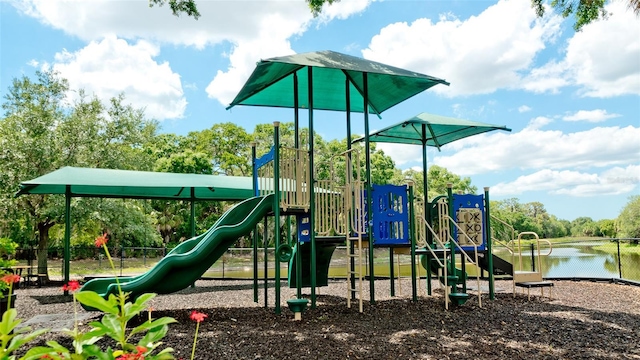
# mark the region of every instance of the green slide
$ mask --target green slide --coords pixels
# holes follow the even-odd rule
[[[301,287],[311,287],[311,272],[310,268],[311,258],[311,244],[307,242],[300,244],[299,250],[296,244],[293,249],[293,254],[289,262],[289,267],[288,282],[291,289],[297,287],[296,277],[297,269],[297,264],[296,257],[301,256],[302,271],[301,282]],[[335,243],[316,243],[316,286],[328,286],[328,274],[332,256],[337,246]]]
[[[235,242],[238,238],[251,232],[256,224],[273,209],[274,195],[255,197],[239,203],[224,213],[212,227],[205,233],[182,243],[171,251],[152,268],[147,272],[138,276],[118,278],[123,292],[131,292],[130,298],[133,299],[142,294],[150,292],[162,294],[167,294],[181,290],[191,285],[203,275]],[[102,278],[89,281],[82,287],[82,291],[93,291],[106,298],[111,293],[116,294],[118,290],[115,278]]]

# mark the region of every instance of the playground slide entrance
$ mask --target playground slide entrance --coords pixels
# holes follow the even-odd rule
[[[251,198],[237,204],[222,215],[214,225],[204,234],[184,242],[170,252],[149,271],[139,276],[118,278],[123,292],[130,292],[132,299],[149,292],[161,294],[167,294],[181,290],[191,285],[203,275],[235,242],[238,238],[251,232],[257,223],[273,210],[274,195],[268,195]],[[93,291],[105,298],[110,294],[116,294],[118,290],[115,278],[102,278],[89,281],[82,287],[82,291]]]

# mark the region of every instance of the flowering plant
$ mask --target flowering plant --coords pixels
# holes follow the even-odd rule
[[[118,295],[110,294],[107,299],[92,291],[84,291],[76,292],[80,287],[77,281],[72,281],[63,286],[63,290],[72,292],[74,301],[74,313],[76,313],[76,301],[84,305],[104,312],[103,319],[89,323],[92,328],[87,332],[79,331],[76,320],[74,329],[65,331],[73,340],[73,353],[55,341],[49,341],[46,346],[32,348],[26,353],[25,358],[70,359],[83,359],[94,358],[101,359],[130,360],[145,359],[150,360],[173,359],[171,348],[166,348],[154,354],[155,350],[161,345],[161,341],[168,331],[168,324],[175,322],[174,318],[166,317],[154,320],[149,316],[149,320],[131,329],[128,328],[128,323],[132,318],[136,317],[144,310],[149,308],[148,303],[157,294],[143,294],[132,302],[128,301],[129,294],[122,291],[118,278],[115,277],[118,290]],[[96,238],[95,245],[104,249],[111,266],[115,272],[115,267],[107,247],[107,233]],[[94,343],[106,336],[114,340],[118,346],[115,350],[110,347],[103,351]],[[131,343],[133,337],[143,335],[136,344]]]
[[[10,238],[4,237],[0,237],[0,277],[9,274],[13,274],[11,267],[17,262],[12,258],[15,254],[17,244],[13,242]],[[0,299],[10,293],[10,287],[5,281],[0,281]],[[10,284],[13,285],[13,282]]]
[[[190,315],[190,319],[196,322],[196,328],[194,336],[193,346],[192,347],[191,360],[193,360],[194,359],[197,341],[197,337],[200,323],[207,317],[207,315],[203,313],[198,312],[194,310]]]

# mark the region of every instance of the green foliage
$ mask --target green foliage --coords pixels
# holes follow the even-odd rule
[[[22,320],[17,317],[17,310],[13,308],[6,310],[2,316],[2,320],[0,323],[0,339],[1,343],[0,352],[0,359],[15,359],[12,353],[32,341],[37,337],[48,331],[47,329],[41,329],[33,331],[32,332],[30,326],[20,326]]]
[[[195,0],[149,0],[149,7],[156,5],[162,6],[168,3],[171,9],[174,16],[178,16],[183,13],[187,15],[192,17],[197,20],[201,16],[194,1]]]
[[[636,195],[630,197],[628,202],[622,210],[617,220],[619,232],[618,236],[626,238],[640,238],[640,195]]]
[[[574,29],[579,32],[582,28],[582,27],[598,19],[607,19],[608,13],[604,8],[608,1],[609,0],[552,0],[550,4],[553,9],[565,18],[572,16],[575,17]],[[539,18],[545,15],[545,11],[544,5],[542,0],[532,0],[532,6]],[[633,5],[634,0],[630,0],[630,7],[637,7],[637,5]]]
[[[431,200],[440,195],[447,195],[447,184],[450,183],[453,185],[452,189],[454,193],[458,193],[475,194],[477,191],[477,187],[471,185],[471,179],[468,177],[462,177],[449,171],[445,168],[437,165],[433,165],[429,167],[427,174],[428,188],[428,198]],[[402,174],[402,178],[407,179],[413,179],[415,186],[415,196],[422,198],[424,195],[424,191],[423,172],[411,169],[403,172]]]
[[[311,11],[314,16],[315,17],[319,15],[321,13],[323,5],[326,3],[330,5],[341,0],[306,0]]]

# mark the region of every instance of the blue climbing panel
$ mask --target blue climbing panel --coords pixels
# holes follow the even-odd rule
[[[472,242],[480,245],[477,250],[484,250],[486,246],[486,238],[484,228],[485,221],[484,200],[483,195],[463,194],[453,194],[453,217],[464,234],[459,234],[458,228],[454,226],[454,238],[465,251],[469,250],[473,250]]]
[[[373,229],[373,237],[374,245],[410,245],[408,215],[408,199],[406,187],[393,185],[373,185],[372,193]]]
[[[309,214],[298,214],[296,217],[297,221],[298,237],[300,243],[302,243],[310,241],[310,233],[311,229],[310,224],[310,218]]]

